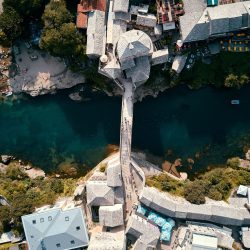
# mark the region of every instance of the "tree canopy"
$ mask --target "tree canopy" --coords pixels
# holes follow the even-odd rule
[[[21,170],[18,167],[15,163],[11,164],[7,168],[6,173],[0,173],[0,194],[4,196],[7,200],[10,206],[0,206],[0,234],[9,230],[10,228],[10,221],[11,223],[11,229],[14,230],[15,234],[18,235],[23,231],[21,220],[21,216],[31,213],[36,209],[34,208],[40,206],[49,204],[53,204],[57,198],[63,196],[72,195],[77,179],[64,179],[54,178],[50,177],[45,179],[41,178],[31,179]]]
[[[78,32],[75,25],[72,21],[72,17],[69,11],[67,10],[65,2],[62,0],[56,1],[52,0],[45,8],[44,15],[43,13],[42,19],[44,23],[44,30],[41,37],[40,46],[41,48],[46,50],[52,54],[58,56],[67,57],[79,55],[84,55],[84,46],[85,40],[83,36]]]
[[[9,43],[13,41],[21,35],[22,31],[22,21],[23,21],[19,14],[18,14],[14,8],[10,7],[4,7],[3,12],[0,16],[0,43],[3,44]]]
[[[52,0],[49,4],[46,5],[42,18],[44,25],[46,29],[51,29],[60,27],[62,24],[71,22],[72,21],[72,17],[69,11],[67,10],[65,2],[61,0],[60,1],[56,1]]]
[[[231,88],[234,87],[232,88],[236,88],[240,89],[243,86],[249,82],[249,78],[248,76],[244,74],[239,76],[234,74],[230,74],[226,77],[224,85],[227,87]]]
[[[43,7],[46,2],[46,0],[17,0],[19,1],[13,0],[4,0],[3,5],[4,8],[9,7],[11,7],[16,10],[19,14],[21,16],[25,18],[29,18],[33,16],[36,16],[37,18],[36,14],[42,11],[43,11]]]

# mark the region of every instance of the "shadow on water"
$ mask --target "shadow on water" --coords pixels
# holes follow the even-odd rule
[[[134,146],[143,150],[147,150],[163,157],[168,149],[173,150],[175,156],[184,159],[189,158],[194,158],[198,152],[203,155],[206,159],[198,159],[197,168],[204,167],[211,163],[224,163],[226,159],[235,155],[243,153],[242,148],[239,148],[236,142],[231,145],[232,138],[237,139],[242,134],[250,132],[250,118],[247,113],[250,108],[250,88],[249,86],[241,90],[222,90],[209,88],[193,91],[182,86],[168,91],[159,95],[156,99],[148,97],[141,103],[136,104],[135,109],[135,118],[133,144]],[[233,99],[240,99],[240,105],[232,105],[230,101]],[[197,172],[197,169],[192,170]]]

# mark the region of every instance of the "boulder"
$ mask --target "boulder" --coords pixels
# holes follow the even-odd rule
[[[8,165],[13,158],[13,156],[5,155],[1,155],[1,159],[2,163]]]
[[[250,162],[250,148],[246,153],[245,156],[247,161],[248,159]]]

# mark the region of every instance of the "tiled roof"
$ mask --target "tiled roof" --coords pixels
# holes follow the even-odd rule
[[[211,202],[207,204],[199,205],[192,204],[181,198],[177,198],[167,193],[163,193],[159,191],[154,188],[144,187],[139,200],[147,206],[152,208],[156,211],[174,218],[189,219],[205,221],[209,221],[225,225],[229,225],[240,226],[249,223],[250,219],[250,214],[245,207],[240,207],[230,206],[223,203],[223,204],[216,202]]]
[[[152,57],[151,64],[154,65],[161,64],[167,62],[169,54],[167,47],[166,49],[164,49],[153,52]]]
[[[145,26],[148,27],[155,27],[157,23],[157,19],[155,15],[151,14],[144,15],[138,14],[137,17],[136,24],[139,25]]]
[[[250,24],[248,23],[249,15],[249,7],[250,1],[246,1],[228,4],[211,7],[206,7],[204,0],[184,0],[185,10],[185,15],[180,17],[180,26],[183,42],[189,42],[203,40],[207,39],[211,36],[215,36],[216,35],[234,31],[244,28],[250,27]]]
[[[80,29],[87,28],[88,17],[87,13],[84,13],[80,12],[77,14],[77,18],[76,23],[77,28],[82,28]]]
[[[91,206],[113,205],[114,205],[114,189],[110,187],[107,186],[107,182],[105,181],[89,181],[86,186],[87,196],[87,204]]]
[[[125,61],[126,59],[133,58],[131,59],[141,56],[147,56],[151,53],[153,49],[153,45],[151,40],[149,36],[145,33],[139,30],[130,30],[123,34],[118,41],[117,46],[117,53],[120,61]]]
[[[160,236],[160,232],[158,227],[157,226],[152,224],[141,217],[137,215],[133,214],[132,214],[129,219],[129,220],[127,224],[126,233],[130,234],[137,238],[137,240],[134,246],[134,249],[138,250],[142,250],[153,249],[155,248],[158,242]]]
[[[149,57],[147,56],[142,56],[134,59],[135,63],[135,67],[130,68],[126,70],[125,69],[127,78],[131,78],[133,83],[134,83],[137,85],[139,85],[147,81],[149,77],[150,73],[150,66]]]
[[[122,186],[121,168],[120,163],[119,157],[113,159],[108,162],[107,171],[107,185],[113,187]]]
[[[87,43],[86,54],[90,56],[94,55],[95,56],[100,56],[102,55],[103,47],[103,42],[105,31],[104,18],[105,20],[105,13],[102,11],[97,10],[89,13],[88,21],[87,34]]]
[[[97,10],[104,11],[106,10],[106,0],[82,0],[80,4],[78,4],[78,8],[77,10],[81,12],[88,12],[93,10]]]
[[[123,205],[121,204],[117,204],[113,206],[100,206],[99,211],[99,220],[101,225],[109,227],[114,227],[119,226],[124,224],[123,217]]]
[[[129,2],[129,0],[114,0],[114,4],[113,9],[114,12],[128,12]]]
[[[22,221],[24,228],[26,239],[31,250],[54,249],[60,249],[64,250],[69,249],[82,247],[88,245],[88,235],[84,219],[82,207],[76,207],[71,209],[65,210],[61,210],[61,208],[55,208],[49,209],[45,211],[22,216]]]

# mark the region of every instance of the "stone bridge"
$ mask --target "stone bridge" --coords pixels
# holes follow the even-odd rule
[[[128,80],[122,79],[122,84],[124,91],[122,101],[121,121],[120,134],[120,162],[121,166],[122,176],[124,187],[125,202],[126,214],[127,219],[132,210],[133,204],[138,201],[138,199],[135,188],[133,177],[131,170],[131,142],[132,138],[133,116],[133,98],[134,90],[132,82]]]

